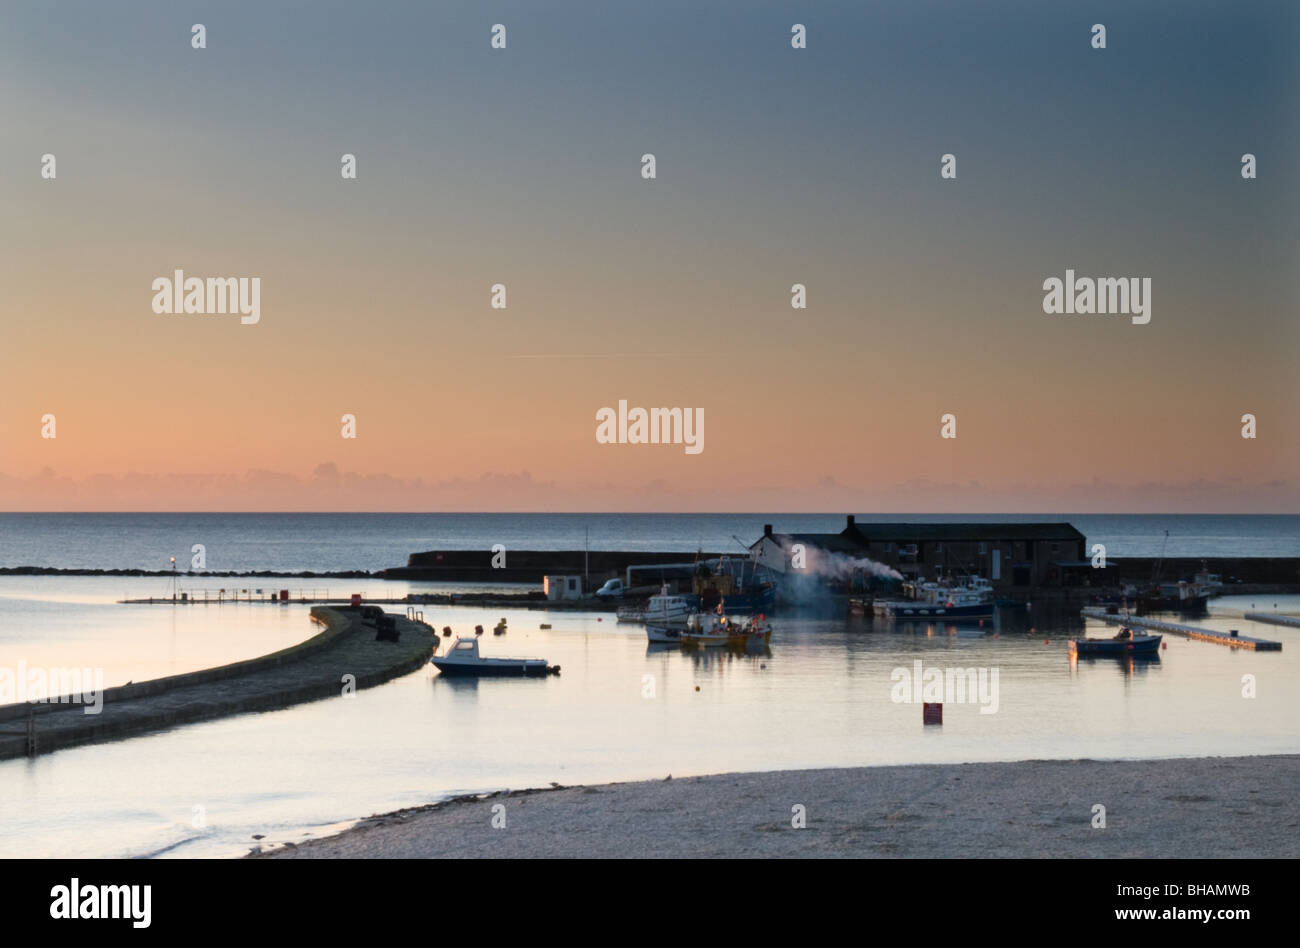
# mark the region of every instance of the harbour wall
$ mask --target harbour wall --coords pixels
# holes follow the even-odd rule
[[[300,702],[342,695],[344,675],[351,675],[356,689],[374,686],[421,668],[433,653],[438,640],[435,631],[426,624],[397,616],[398,642],[376,641],[376,629],[358,609],[313,607],[311,617],[325,627],[318,634],[297,645],[261,657],[218,667],[103,690],[101,713],[88,715],[80,702],[21,702],[0,707],[0,760],[69,746],[121,738],[182,724],[256,711],[272,710]],[[20,726],[32,719],[36,745],[33,751]]]
[[[505,565],[499,568],[492,565],[495,554],[489,550],[449,550],[413,553],[409,556],[407,566],[384,570],[380,575],[388,579],[413,580],[540,583],[545,575],[588,575],[596,586],[610,578],[625,578],[626,567],[692,563],[696,559],[715,559],[723,555],[715,552],[645,552],[562,550],[546,551],[508,550],[504,553]],[[647,585],[658,581],[648,570],[644,575]],[[746,553],[738,552],[727,556],[747,559]]]
[[[607,578],[624,577],[627,566],[692,563],[698,554],[678,551],[641,552],[563,550],[547,551],[507,550],[504,568],[493,568],[491,550],[450,550],[411,553],[406,566],[381,571],[379,577],[398,580],[540,583],[545,575],[584,575],[584,554],[587,558],[586,571],[596,586]],[[1221,575],[1226,583],[1225,594],[1300,591],[1300,557],[1198,557],[1194,558],[1166,558],[1159,569],[1162,581],[1174,581],[1204,569]],[[1098,589],[1126,581],[1149,582],[1159,561],[1155,557],[1111,558],[1106,569],[1093,569],[1086,566],[1061,569],[1059,583],[1034,587],[1005,587],[1026,592],[1038,590]],[[658,581],[649,570],[642,575],[647,585]],[[713,559],[725,554],[701,552],[700,559]],[[936,566],[922,563],[927,576],[933,576]],[[746,558],[744,553],[727,553],[730,558]],[[957,572],[956,565],[945,564],[945,571]]]

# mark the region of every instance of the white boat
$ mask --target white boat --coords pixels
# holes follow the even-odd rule
[[[430,661],[443,675],[456,676],[537,677],[560,673],[560,666],[549,666],[544,659],[516,659],[483,657],[479,654],[477,638],[462,639],[458,638],[444,656],[434,656]]]
[[[671,643],[675,644],[680,643],[681,632],[685,629],[685,625],[671,626],[656,625],[648,622],[646,626],[648,642],[656,644]]]
[[[646,624],[648,640],[652,643],[680,643],[680,634],[698,608],[698,597],[693,595],[670,594],[665,584],[659,594],[650,598],[644,611],[644,620]]]
[[[1181,580],[1176,582],[1163,582],[1158,585],[1158,592],[1163,599],[1180,605],[1197,604],[1202,603],[1210,597],[1211,593],[1196,582]]]
[[[645,622],[661,626],[685,624],[688,619],[698,608],[698,597],[691,595],[669,594],[665,585],[660,594],[650,597],[645,610]]]
[[[1193,580],[1209,598],[1223,594],[1224,586],[1221,576],[1204,570],[1194,573]]]
[[[665,584],[659,594],[649,598],[644,605],[631,605],[620,608],[617,613],[619,621],[641,621],[661,626],[677,626],[684,625],[691,614],[698,609],[699,596],[669,593]]]

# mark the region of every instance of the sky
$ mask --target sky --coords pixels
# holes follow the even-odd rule
[[[861,2],[455,3],[59,3],[15,2],[0,11],[0,510],[731,510],[1300,512],[1297,249],[1298,14],[1288,2]],[[1151,320],[1043,313],[1044,279],[1077,275],[1152,279]],[[152,282],[179,269],[191,276],[260,278],[261,317],[155,314]],[[596,413],[619,404],[703,410],[706,446],[597,443]],[[807,26],[807,49],[791,49],[791,24]],[[1257,156],[1258,179],[1241,178],[1242,154]],[[492,284],[506,284],[507,309],[490,307]],[[792,284],[807,286],[807,309],[791,309]],[[941,155],[956,155],[956,179],[940,178]],[[341,178],[342,154],[356,155],[357,179]],[[494,23],[506,25],[506,49],[490,48]],[[1093,23],[1106,25],[1107,48],[1091,47]],[[1256,415],[1257,438],[1241,438],[1243,414]],[[206,26],[206,49],[191,48],[193,23]],[[42,155],[56,155],[57,177],[41,178]],[[941,416],[956,415],[956,438],[941,438]],[[642,178],[643,154],[655,154],[656,178]],[[356,438],[342,438],[343,414],[354,415]]]

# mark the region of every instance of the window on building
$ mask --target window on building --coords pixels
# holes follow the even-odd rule
[[[980,556],[981,555],[985,555],[987,552],[987,546],[985,542],[980,542],[978,546]]]

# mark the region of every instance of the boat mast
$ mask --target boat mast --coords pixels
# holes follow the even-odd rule
[[[1160,554],[1153,567],[1152,584],[1153,587],[1158,587],[1159,579],[1163,570],[1163,565],[1169,536],[1169,532],[1166,528]]]

